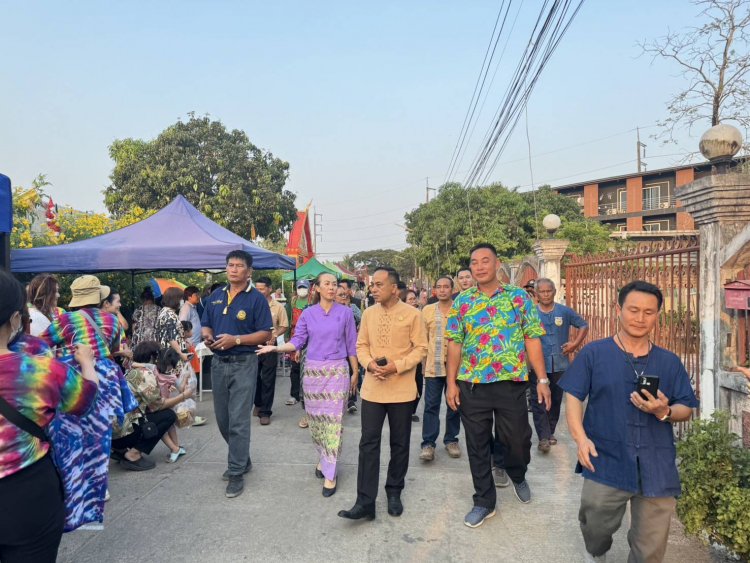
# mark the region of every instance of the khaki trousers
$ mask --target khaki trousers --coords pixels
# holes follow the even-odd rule
[[[631,526],[627,536],[630,549],[628,563],[658,563],[662,561],[666,550],[671,518],[676,506],[676,499],[672,497],[646,497],[598,483],[589,479],[585,479],[582,491],[579,521],[586,549],[593,557],[605,554],[611,547],[613,540],[612,536],[619,528],[629,500],[631,507]]]

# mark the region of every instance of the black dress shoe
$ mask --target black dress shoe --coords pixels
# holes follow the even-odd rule
[[[357,520],[364,518],[368,520],[375,520],[375,509],[374,505],[370,507],[365,507],[356,503],[350,510],[342,510],[338,512],[338,516],[346,519]]]
[[[400,516],[403,512],[403,505],[399,496],[389,496],[387,502],[388,510],[388,514],[392,516]]]
[[[315,470],[315,476],[318,478],[323,479],[324,477],[324,475],[321,470],[316,467]]]
[[[323,486],[322,491],[322,495],[327,498],[335,494],[336,490],[337,490],[336,486],[329,488]]]

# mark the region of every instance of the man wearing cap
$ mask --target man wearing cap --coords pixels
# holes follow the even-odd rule
[[[235,250],[228,254],[226,260],[226,270],[228,285],[217,289],[209,296],[202,318],[202,330],[204,339],[213,352],[211,367],[214,407],[217,424],[223,437],[228,444],[228,468],[221,477],[227,481],[226,498],[233,498],[241,494],[244,488],[244,475],[252,469],[249,451],[251,428],[251,413],[257,379],[258,363],[256,348],[270,339],[273,329],[273,322],[268,304],[264,296],[250,284],[253,257],[245,251]]]
[[[304,309],[308,307],[309,303],[309,294],[310,282],[307,280],[298,280],[296,286],[296,294],[286,303],[287,317],[290,322],[290,329],[289,339],[293,336],[298,321]],[[291,385],[290,396],[286,401],[286,405],[291,406],[297,404],[301,399],[301,364],[299,352],[292,356],[290,372]],[[307,428],[306,415],[300,421],[300,427]]]

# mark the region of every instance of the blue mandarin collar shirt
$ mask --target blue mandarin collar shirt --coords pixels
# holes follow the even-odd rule
[[[229,292],[229,286],[217,289],[207,298],[201,322],[202,326],[211,328],[215,337],[225,334],[236,336],[249,334],[260,331],[273,331],[273,322],[269,306],[265,297],[250,284],[246,290],[239,293],[228,304]],[[214,355],[222,356],[254,353],[258,346],[242,346],[233,347],[227,351],[213,350]]]
[[[597,449],[598,457],[590,457],[596,472],[591,472],[577,463],[576,471],[586,478],[612,487],[648,497],[674,497],[680,494],[680,483],[676,463],[676,452],[672,424],[659,421],[654,415],[642,412],[630,403],[630,394],[637,389],[636,376],[624,352],[617,346],[612,338],[592,342],[583,348],[558,384],[568,393],[583,401],[588,398],[583,424],[586,433]],[[668,397],[670,405],[680,404],[693,408],[699,405],[691,386],[689,377],[680,359],[672,353],[657,346],[653,346],[646,362],[646,357],[634,359],[635,368],[647,375],[659,376],[659,389]]]
[[[552,311],[547,313],[537,306],[540,320],[545,330],[545,334],[541,338],[546,370],[547,373],[563,372],[569,367],[568,356],[562,353],[562,345],[569,341],[569,334],[571,326],[581,329],[588,327],[587,322],[577,313],[572,309],[559,303],[555,303]]]

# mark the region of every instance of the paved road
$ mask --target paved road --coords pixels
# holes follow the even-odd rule
[[[103,532],[80,531],[64,536],[58,560],[67,562],[184,561],[218,562],[249,561],[408,561],[581,562],[582,543],[576,519],[581,479],[572,472],[576,453],[564,427],[558,434],[561,443],[544,457],[534,447],[528,479],[534,496],[531,505],[520,505],[509,488],[499,490],[498,514],[476,530],[462,524],[464,514],[471,508],[472,488],[467,458],[450,459],[441,447],[434,462],[426,466],[418,460],[421,424],[413,425],[410,466],[403,498],[405,513],[397,519],[387,514],[382,484],[376,521],[352,523],[336,517],[338,510],[351,507],[356,497],[356,468],[360,421],[358,415],[345,415],[343,458],[337,494],[330,498],[321,497],[321,482],[314,477],[315,455],[308,431],[296,427],[302,410],[282,404],[289,390],[289,378],[278,378],[277,407],[270,426],[262,427],[253,420],[251,453],[254,468],[247,478],[245,493],[236,499],[226,499],[221,474],[226,466],[226,447],[214,423],[210,393],[199,406],[199,413],[209,417],[209,425],[180,432],[189,455],[172,465],[165,463],[167,448],[160,443],[151,456],[158,463],[155,470],[133,474],[112,463],[110,475],[111,499]],[[686,538],[675,523],[671,534],[666,561],[684,563],[711,562],[708,551],[694,540]],[[617,562],[627,560],[625,530],[619,531],[608,561]],[[384,475],[389,453],[385,446],[381,463],[381,480]],[[382,443],[389,443],[387,428]]]

